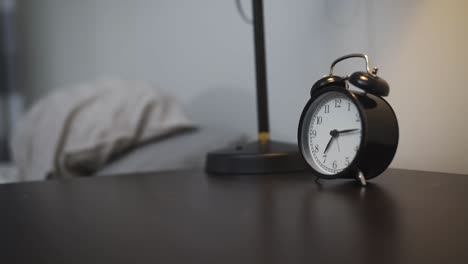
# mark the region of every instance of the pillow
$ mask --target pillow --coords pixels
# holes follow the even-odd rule
[[[13,134],[11,145],[14,160],[19,168],[19,173],[22,180],[40,180],[45,179],[47,174],[65,177],[89,175],[100,169],[116,155],[124,153],[135,146],[152,139],[162,137],[195,127],[185,113],[182,106],[175,97],[147,83],[141,82],[113,81],[99,81],[92,84],[80,85],[70,89],[62,89],[39,101],[18,123]]]

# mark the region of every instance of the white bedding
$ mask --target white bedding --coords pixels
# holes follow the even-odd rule
[[[193,124],[186,115],[182,106],[176,98],[164,91],[144,82],[110,81],[102,81],[94,83],[76,86],[72,89],[62,89],[40,100],[19,122],[14,132],[11,145],[15,164],[20,168],[19,175],[21,181],[44,180],[49,175],[64,177],[91,175],[106,165],[115,155],[122,154],[136,146],[152,139],[159,138],[174,134],[182,130],[193,128]],[[5,179],[12,175],[5,173]]]

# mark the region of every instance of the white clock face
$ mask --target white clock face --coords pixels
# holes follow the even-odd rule
[[[348,97],[341,93],[332,91],[320,95],[310,106],[305,116],[304,124],[302,128],[302,148],[304,156],[308,163],[317,171],[323,174],[330,175],[336,174],[344,170],[353,162],[361,143],[362,135],[362,123],[360,114],[355,104]]]

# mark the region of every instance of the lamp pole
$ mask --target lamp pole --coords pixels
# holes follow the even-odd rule
[[[263,0],[252,0],[253,20],[253,26],[255,55],[256,77],[257,106],[258,126],[258,138],[261,144],[268,142],[270,137],[269,132],[268,100],[267,87],[267,76],[265,42],[264,25],[263,4]]]

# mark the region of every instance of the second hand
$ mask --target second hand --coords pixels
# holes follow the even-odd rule
[[[338,135],[335,139],[336,139],[337,146],[338,148],[338,152],[342,152],[340,150],[339,137]]]

